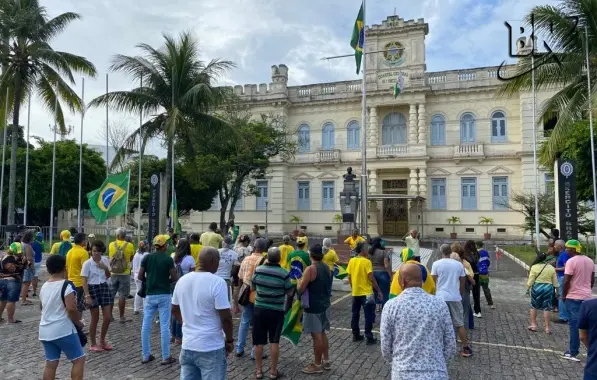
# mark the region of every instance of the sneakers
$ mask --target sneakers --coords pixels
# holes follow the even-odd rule
[[[362,335],[353,335],[353,342],[359,342],[364,340],[364,336]]]
[[[576,356],[573,356],[567,351],[560,355],[561,358],[575,362],[580,362],[580,358],[579,360]]]
[[[474,354],[473,353],[469,346],[464,346],[462,351],[461,354],[462,357],[470,357]]]
[[[377,339],[373,338],[367,338],[366,340],[366,344],[369,345],[375,345],[377,343]]]
[[[477,318],[482,318],[482,317],[481,313],[473,313],[473,316]]]

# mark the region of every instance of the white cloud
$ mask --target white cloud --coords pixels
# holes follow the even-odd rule
[[[226,85],[270,82],[270,65],[285,63],[289,68],[289,82],[293,85],[357,79],[353,57],[324,62],[321,57],[347,54],[351,52],[349,44],[353,24],[360,4],[360,0],[306,0],[299,2],[272,0],[203,0],[197,3],[184,0],[150,0],[142,1],[102,0],[90,1],[68,0],[46,0],[44,4],[52,15],[67,11],[79,12],[84,18],[72,24],[53,44],[54,48],[82,55],[94,62],[100,74],[97,80],[87,80],[85,98],[89,100],[105,91],[104,76],[114,53],[137,55],[136,45],[142,41],[156,47],[161,44],[163,32],[174,34],[184,30],[191,30],[199,37],[202,59],[223,58],[236,62],[238,67],[219,82]],[[547,2],[536,0],[424,0],[416,2],[368,0],[367,24],[379,24],[396,9],[396,14],[405,19],[424,18],[429,25],[429,34],[426,41],[428,71],[496,65],[507,58],[505,20],[521,19],[534,5]],[[105,126],[105,110],[90,110],[86,116],[85,142],[100,143],[97,131]],[[39,103],[32,106],[32,133],[47,138],[52,138],[47,125],[52,122]],[[129,88],[131,84],[121,74],[110,74],[110,90]],[[79,116],[73,114],[66,121],[76,126],[75,135],[79,136]],[[109,113],[112,119],[126,116]],[[25,110],[21,119],[26,118]]]

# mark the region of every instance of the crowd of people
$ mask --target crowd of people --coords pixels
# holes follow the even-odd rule
[[[46,359],[43,380],[54,379],[61,354],[73,363],[71,374],[72,379],[83,379],[86,344],[90,353],[115,350],[108,338],[110,324],[117,321],[123,325],[131,321],[125,314],[127,300],[132,297],[134,315],[143,314],[140,335],[143,365],[155,360],[150,343],[152,324],[160,325],[161,365],[170,365],[180,361],[181,379],[226,379],[228,355],[243,357],[251,329],[250,358],[255,361],[255,378],[262,380],[264,360],[268,359],[265,347],[269,344],[269,378],[276,379],[284,376],[278,367],[285,318],[293,303],[301,302],[302,333],[311,335],[313,344],[313,361],[301,371],[306,374],[320,374],[332,368],[327,334],[331,327],[332,279],[337,274],[339,259],[329,238],[311,246],[304,230],[295,237],[284,236],[279,246],[261,236],[257,225],[250,234],[242,234],[232,221],[224,234],[212,222],[207,232],[180,237],[170,229],[168,234],[155,236],[151,242],[140,241],[136,250],[132,240],[122,228],[116,230],[116,239],[107,246],[92,235],[61,231],[61,241],[52,246],[46,264],[49,277],[37,295],[44,236],[27,230],[0,261],[0,317],[6,308],[8,323],[20,323],[15,317],[15,305],[18,300],[26,307],[30,284],[34,297],[39,296],[42,308],[39,333]],[[381,354],[392,366],[392,379],[430,378],[448,379],[447,363],[456,352],[457,342],[461,343],[460,355],[465,358],[474,355],[466,331],[474,328],[474,319],[482,317],[481,289],[490,308],[495,308],[489,285],[489,254],[481,242],[470,241],[440,246],[441,256],[429,269],[420,261],[418,232],[412,230],[406,238],[407,246],[400,254],[401,268],[394,273],[389,253],[382,238],[363,238],[356,229],[344,242],[352,252],[346,271],[352,298],[351,330],[354,342],[377,343],[373,330],[376,320],[380,323]],[[586,373],[593,377],[597,363],[597,301],[590,301],[594,279],[592,260],[582,255],[578,240],[557,241],[550,244],[547,255],[539,255],[529,272],[528,289],[531,298],[530,331],[537,332],[537,311],[544,311],[545,333],[550,334],[550,312],[558,310],[561,322],[570,325],[570,348],[561,356],[577,361],[581,340],[589,349]],[[237,336],[233,335],[232,313],[241,313]],[[171,355],[171,344],[181,345],[179,359]],[[136,288],[130,297],[131,275]],[[364,334],[360,323],[361,309],[364,316]],[[89,326],[82,317],[88,309]],[[100,309],[102,318],[98,340]],[[113,311],[116,301],[118,314]]]

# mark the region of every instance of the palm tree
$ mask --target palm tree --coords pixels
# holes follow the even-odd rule
[[[585,118],[589,109],[586,64],[585,24],[587,28],[591,65],[591,81],[596,84],[597,74],[597,21],[597,0],[562,0],[558,6],[542,5],[534,7],[524,19],[526,26],[530,27],[534,18],[535,35],[546,36],[546,43],[554,53],[544,54],[535,58],[535,89],[558,90],[551,99],[547,100],[541,110],[541,118],[549,118],[554,112],[558,112],[558,119],[541,157],[542,164],[547,165],[552,163],[558,152],[558,143],[566,134],[570,133],[575,121]],[[531,56],[520,58],[516,73],[507,77],[520,75],[502,86],[498,94],[509,96],[521,91],[531,91]]]
[[[36,93],[48,109],[52,112],[61,131],[65,130],[64,114],[59,102],[60,98],[72,112],[82,111],[83,106],[80,98],[70,86],[75,84],[73,72],[96,76],[96,70],[93,64],[83,57],[55,50],[50,45],[50,41],[67,27],[69,23],[80,18],[79,14],[67,12],[50,19],[44,7],[40,6],[38,0],[3,0],[0,4],[0,21],[4,26],[4,37],[8,36],[9,45],[6,47],[6,40],[1,42],[0,52],[8,52],[8,56],[2,56],[3,68],[0,90],[3,94],[9,89],[13,103],[12,136],[18,136],[20,108],[28,93]],[[11,146],[11,154],[8,199],[8,224],[14,224],[14,211],[15,205],[17,145],[13,142]]]
[[[116,110],[151,115],[150,119],[128,136],[112,162],[113,167],[123,160],[130,151],[137,149],[139,136],[141,140],[141,153],[148,141],[156,137],[163,138],[167,146],[167,156],[166,181],[170,184],[173,152],[173,140],[178,136],[188,149],[193,149],[189,139],[183,138],[194,133],[200,133],[199,127],[209,125],[226,125],[223,121],[210,114],[210,110],[224,102],[228,95],[228,90],[214,85],[215,79],[234,66],[233,62],[216,59],[206,63],[199,59],[198,42],[189,32],[183,32],[176,38],[163,33],[164,44],[159,50],[143,43],[136,46],[143,52],[141,56],[116,55],[109,70],[122,72],[135,82],[142,80],[142,86],[128,91],[114,91],[98,97],[91,101],[90,106],[98,107],[107,105]]]

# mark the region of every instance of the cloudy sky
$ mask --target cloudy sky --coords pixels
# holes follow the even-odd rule
[[[353,58],[322,62],[321,57],[352,53],[348,42],[361,0],[304,0],[300,1],[278,0],[97,0],[91,1],[69,0],[46,0],[42,2],[48,9],[51,16],[70,10],[81,14],[82,20],[73,23],[53,44],[53,48],[85,56],[95,64],[100,74],[99,79],[86,79],[85,99],[89,100],[105,91],[105,75],[112,56],[117,53],[131,55],[136,54],[135,45],[142,42],[155,46],[161,45],[161,33],[175,34],[184,30],[191,30],[200,40],[202,58],[206,60],[219,57],[234,61],[238,66],[219,82],[226,85],[270,82],[270,65],[285,63],[289,68],[289,83],[293,85],[356,79]],[[553,0],[422,0],[413,2],[404,0],[367,0],[367,25],[376,24],[395,13],[405,19],[425,18],[430,30],[426,40],[427,70],[434,71],[497,65],[507,57],[507,32],[503,24],[504,20],[520,20],[535,4],[558,3]],[[84,141],[91,144],[101,144],[100,129],[105,128],[105,110],[92,110],[86,114]],[[33,102],[31,128],[33,134],[51,139],[48,124],[52,122],[40,105]],[[131,86],[126,78],[118,74],[110,74],[110,90],[125,89]],[[138,125],[138,116],[110,114],[110,119],[129,125],[131,129]],[[79,136],[80,116],[72,115],[66,122],[75,126],[75,135]],[[25,110],[21,120],[26,120]]]

